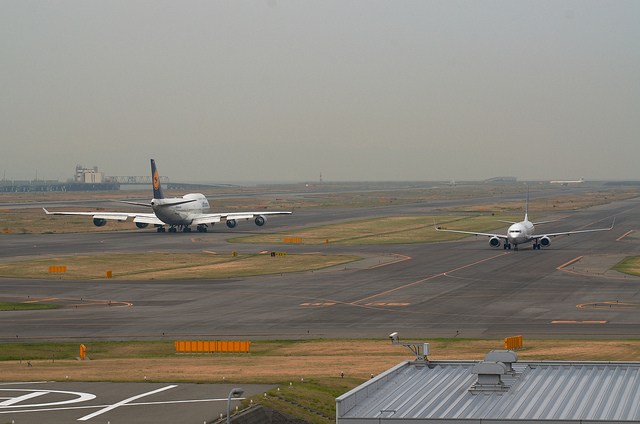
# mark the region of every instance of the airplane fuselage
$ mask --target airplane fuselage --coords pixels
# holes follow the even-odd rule
[[[199,193],[191,193],[185,195],[180,198],[174,198],[152,199],[151,204],[153,210],[158,219],[166,224],[174,226],[190,226],[197,215],[209,212],[210,206],[205,196]]]
[[[527,220],[512,224],[508,229],[507,234],[507,239],[510,244],[517,245],[531,241],[532,237],[534,233],[534,227],[533,223]]]

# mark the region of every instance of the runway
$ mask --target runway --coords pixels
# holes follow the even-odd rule
[[[395,330],[404,338],[424,339],[444,337],[502,338],[515,335],[533,338],[640,338],[640,279],[606,270],[621,258],[640,254],[640,239],[635,231],[640,225],[640,199],[632,199],[569,213],[566,219],[536,228],[537,233],[606,227],[616,218],[613,231],[553,238],[551,248],[533,251],[530,244],[516,251],[489,248],[488,237],[471,237],[455,242],[366,246],[286,246],[287,253],[336,253],[353,254],[368,258],[362,262],[320,271],[231,279],[160,281],[75,281],[0,279],[0,295],[17,299],[61,299],[70,304],[74,300],[102,302],[103,307],[38,311],[0,312],[0,342],[213,339],[298,339],[327,337],[383,338]],[[220,253],[280,250],[284,247],[226,243],[228,237],[382,216],[427,214],[448,203],[440,203],[370,208],[299,210],[291,217],[274,219],[260,229],[247,222],[232,231],[221,225],[206,234],[160,234],[148,229],[119,232],[52,235],[3,235],[0,251],[0,261],[88,253],[163,251],[178,252],[214,251]]]

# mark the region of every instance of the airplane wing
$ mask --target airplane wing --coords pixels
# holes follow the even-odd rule
[[[438,231],[451,232],[458,233],[474,235],[478,235],[490,237],[496,237],[501,239],[506,240],[508,239],[507,235],[501,234],[486,233],[472,232],[467,231],[453,230],[439,229],[436,224],[434,219],[434,226],[437,232]]]
[[[604,231],[608,231],[612,229],[613,229],[615,223],[615,219],[614,217],[612,224],[609,228],[603,228],[595,229],[581,230],[565,232],[554,233],[550,233],[537,235],[532,235],[531,239],[537,240],[544,237],[554,237],[564,235],[568,235],[582,233],[591,232]]]
[[[43,209],[47,215],[71,215],[90,216],[96,219],[104,219],[124,221],[131,217],[134,222],[139,222],[151,224],[158,224],[163,225],[164,223],[157,218],[154,213],[137,213],[115,212],[99,212],[101,211],[93,212],[51,212],[44,208]]]
[[[534,225],[539,225],[544,224],[551,223],[559,221],[564,218],[560,218],[562,219],[558,219],[546,221],[533,222]]]
[[[292,211],[274,211],[270,212],[264,211],[258,212],[238,212],[222,213],[202,214],[198,214],[193,220],[192,224],[195,225],[200,224],[217,223],[222,221],[235,220],[239,221],[244,220],[254,219],[261,215],[265,216],[284,215],[292,214]]]

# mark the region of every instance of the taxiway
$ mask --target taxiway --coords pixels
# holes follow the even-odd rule
[[[608,271],[613,259],[640,254],[640,240],[635,232],[640,223],[640,199],[632,199],[570,213],[569,217],[543,227],[546,232],[608,226],[615,216],[616,224],[612,231],[555,238],[551,248],[533,251],[529,245],[516,252],[490,249],[487,238],[473,236],[453,242],[365,246],[286,246],[287,253],[319,252],[353,254],[368,258],[360,263],[309,272],[211,280],[141,281],[91,281],[0,279],[0,294],[13,299],[89,299],[105,303],[103,307],[34,311],[0,312],[0,342],[47,341],[198,339],[295,339],[329,337],[383,337],[396,330],[406,338],[459,337],[501,338],[521,334],[528,338],[640,338],[640,278]],[[148,251],[192,252],[206,251],[252,253],[268,250],[280,250],[284,247],[226,243],[228,237],[388,215],[416,215],[430,213],[447,202],[354,209],[298,210],[291,218],[270,221],[263,230],[248,224],[233,230],[220,225],[208,234],[159,234],[152,230],[54,235],[4,235],[0,250],[0,261],[66,255],[76,253],[143,252]]]

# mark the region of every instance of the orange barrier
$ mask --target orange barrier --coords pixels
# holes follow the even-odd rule
[[[510,350],[519,349],[523,348],[523,339],[522,334],[518,336],[508,337],[504,339],[504,341],[505,349]]]
[[[80,358],[81,360],[85,360],[86,356],[86,348],[82,343],[80,346]]]
[[[302,238],[285,238],[283,239],[285,243],[302,243]]]
[[[250,341],[175,341],[176,353],[204,354],[215,353],[250,353]]]
[[[66,266],[50,266],[49,268],[49,272],[52,273],[65,273],[66,271]]]

